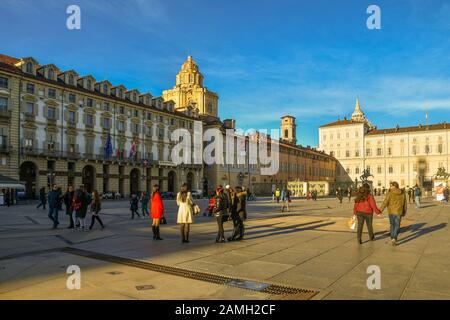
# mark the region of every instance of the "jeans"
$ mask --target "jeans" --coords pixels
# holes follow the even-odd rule
[[[358,212],[356,216],[357,216],[357,238],[360,242],[362,238],[362,234],[364,223],[365,222],[367,226],[368,231],[370,240],[374,240],[373,225],[372,227],[373,219],[373,214],[367,214],[359,212]]]
[[[56,207],[49,207],[49,211],[48,216],[53,222],[54,226],[57,226],[59,223],[58,217],[58,213],[59,209]]]
[[[223,216],[220,216],[216,217],[216,218],[218,226],[218,232],[217,236],[216,241],[224,240],[225,238],[224,233],[223,222]]]
[[[421,206],[420,201],[420,197],[419,196],[415,196],[415,200],[416,208],[420,208]]]
[[[403,218],[399,215],[391,214],[389,214],[390,226],[390,235],[391,239],[393,239],[397,240],[397,239],[400,229],[401,218]]]

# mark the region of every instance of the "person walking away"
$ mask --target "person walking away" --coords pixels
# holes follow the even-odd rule
[[[40,202],[37,207],[37,209],[41,207],[42,205],[44,211],[46,208],[47,197],[46,196],[45,187],[42,187],[39,191],[39,198]]]
[[[53,224],[53,228],[51,229],[56,229],[59,224],[58,214],[59,212],[61,197],[61,193],[56,184],[54,184],[51,191],[49,192],[48,197],[48,202],[49,206],[48,217],[52,220]]]
[[[136,194],[132,194],[130,201],[130,206],[131,214],[131,219],[135,219],[134,218],[135,213],[139,218],[140,216],[138,212],[138,206],[139,200]]]
[[[281,208],[281,212],[284,212],[286,210],[288,213],[289,211],[289,199],[288,190],[284,188],[283,189],[281,193],[281,200],[282,204]]]
[[[276,188],[275,193],[275,195],[277,203],[279,203],[281,194],[281,192],[279,188]]]
[[[407,207],[406,194],[399,188],[399,184],[396,182],[391,182],[390,189],[387,193],[386,197],[379,210],[383,212],[386,207],[388,209],[390,224],[390,232],[391,242],[394,247],[397,244],[398,236],[400,229],[401,219],[405,216],[407,211]]]
[[[370,241],[374,241],[373,222],[373,212],[376,212],[377,215],[381,214],[381,210],[377,207],[374,196],[371,194],[371,190],[369,184],[365,184],[358,189],[355,198],[355,202],[353,212],[357,219],[357,240],[359,244],[362,244],[362,234],[363,228],[365,223],[367,227]]]
[[[89,229],[91,231],[93,227],[96,219],[100,224],[102,229],[104,229],[104,225],[101,219],[100,218],[99,213],[101,209],[101,200],[97,190],[92,191],[91,211],[92,215],[91,222]]]
[[[275,193],[276,192],[272,191],[272,203],[276,202],[275,201]]]
[[[152,221],[153,239],[156,240],[163,240],[160,236],[160,226],[161,220],[164,216],[164,205],[159,191],[159,187],[158,185],[154,185],[153,187],[151,201],[151,209]]]
[[[82,190],[78,189],[74,194],[71,207],[70,208],[72,212],[73,228],[73,230],[77,230],[80,223],[79,221],[83,204],[82,195]]]
[[[414,194],[415,204],[417,209],[421,208],[421,200],[422,192],[417,183],[414,188]]]
[[[348,194],[348,198],[349,202],[351,202],[352,194],[352,189],[353,188],[349,187],[347,192]]]
[[[73,229],[74,227],[74,221],[72,217],[73,209],[72,211],[72,206],[73,198],[75,193],[73,187],[71,186],[69,186],[63,197],[63,201],[65,205],[66,210],[66,214],[69,218],[70,222],[68,229]]]
[[[408,186],[407,187],[408,192],[407,190],[408,198],[408,203],[411,204],[413,200],[413,189]]]
[[[188,191],[188,185],[185,183],[181,186],[180,191],[177,195],[176,201],[179,208],[178,209],[177,222],[180,226],[180,231],[182,239],[182,243],[189,243],[189,238],[190,226],[193,222],[193,214],[194,216],[193,208],[194,204],[191,192]]]
[[[336,195],[340,203],[342,204],[343,197],[343,193],[341,188],[339,187],[336,191]]]
[[[148,193],[144,192],[143,193],[142,191],[140,200],[141,204],[142,215],[145,217],[146,215],[149,216],[148,208],[149,198]]]
[[[223,193],[223,190],[221,186],[216,187],[215,203],[213,213],[215,216],[217,221],[218,227],[218,233],[216,239],[216,243],[224,243],[225,241],[223,222],[224,217],[227,216],[227,208],[225,203],[227,200],[226,201],[226,197]]]

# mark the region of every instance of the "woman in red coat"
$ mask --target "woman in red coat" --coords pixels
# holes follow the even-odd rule
[[[163,219],[164,211],[164,206],[159,190],[159,186],[154,184],[153,188],[151,202],[151,213],[153,221],[152,223],[153,237],[154,240],[163,240],[160,236],[160,232],[159,228],[162,217]]]

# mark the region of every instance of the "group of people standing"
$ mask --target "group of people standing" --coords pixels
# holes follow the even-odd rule
[[[233,220],[233,231],[232,236],[228,237],[228,241],[238,241],[243,239],[245,230],[244,223],[247,218],[246,203],[247,193],[239,186],[235,187],[234,189],[227,185],[224,190],[221,185],[216,188],[216,193],[214,197],[214,201],[213,214],[216,218],[218,226],[218,233],[216,239],[216,243],[225,243],[225,237],[223,223],[230,220]]]
[[[358,189],[355,196],[355,201],[353,213],[357,220],[357,240],[359,244],[362,244],[362,234],[364,223],[366,224],[368,230],[370,242],[375,240],[373,229],[373,214],[381,215],[384,209],[388,209],[390,225],[390,233],[391,243],[393,246],[397,245],[398,237],[402,218],[406,215],[407,209],[407,202],[405,190],[399,188],[399,184],[396,182],[391,182],[389,191],[387,192],[386,197],[380,208],[378,208],[374,197],[368,184],[365,184]]]

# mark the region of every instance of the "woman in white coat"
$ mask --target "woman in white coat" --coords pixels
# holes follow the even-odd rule
[[[194,204],[191,193],[188,191],[188,187],[185,182],[181,187],[180,191],[177,195],[177,205],[179,206],[177,219],[177,223],[180,224],[180,230],[182,238],[182,243],[189,243],[189,238],[190,226],[193,222],[194,209],[193,208]]]

